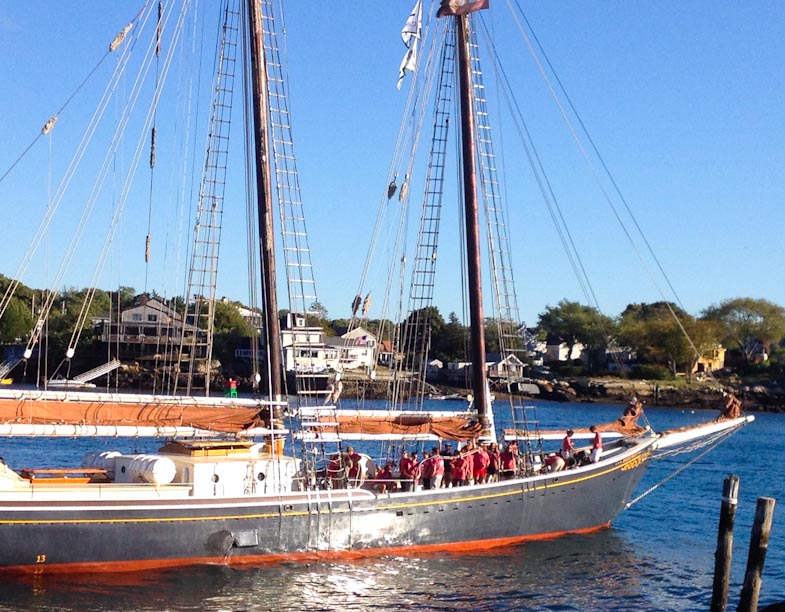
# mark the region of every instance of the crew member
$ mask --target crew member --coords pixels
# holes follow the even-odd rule
[[[603,443],[601,433],[597,429],[595,425],[590,426],[590,430],[594,435],[592,446],[591,461],[595,463],[599,461],[602,454],[603,448]]]

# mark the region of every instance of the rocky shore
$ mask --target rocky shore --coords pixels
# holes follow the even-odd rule
[[[666,381],[629,380],[616,378],[574,378],[555,381],[539,379],[531,380],[539,389],[539,394],[531,396],[535,399],[564,402],[596,402],[625,404],[635,396],[647,405],[691,409],[719,409],[723,390],[731,390],[742,402],[744,409],[749,412],[785,412],[785,389],[774,383],[754,385],[732,384],[716,381],[695,382],[691,384],[670,384]],[[387,386],[385,381],[364,382],[345,377],[344,397],[354,397],[365,391],[365,397],[384,398]],[[439,386],[437,394],[448,395],[458,394],[465,396],[470,392],[466,389]],[[500,389],[493,389],[496,395],[500,394]]]
[[[785,390],[777,384],[755,385],[731,384],[716,382],[698,382],[690,384],[676,385],[661,381],[610,379],[579,378],[559,381],[534,380],[540,390],[539,399],[568,402],[587,402],[625,403],[635,396],[649,406],[658,406],[697,409],[718,409],[723,390],[730,390],[741,400],[746,411],[785,412]]]
[[[532,398],[560,402],[596,402],[625,404],[635,396],[647,405],[656,406],[696,409],[718,409],[723,390],[731,390],[741,400],[746,411],[785,412],[785,389],[777,383],[743,384],[713,381],[673,384],[663,381],[629,380],[617,378],[572,378],[560,380],[532,379],[541,392]],[[381,399],[386,397],[388,381],[381,377],[372,381],[364,377],[355,377],[348,373],[343,378],[344,385],[343,396],[347,398],[361,397]],[[141,391],[154,384],[154,373],[137,366],[123,366],[117,375],[119,387],[131,391]],[[443,386],[433,387],[436,394],[465,396],[470,392],[466,389]],[[251,391],[250,378],[237,376],[241,393]],[[225,381],[218,375],[213,378],[213,389],[218,390],[223,388]],[[500,394],[500,389],[494,389],[494,393]]]

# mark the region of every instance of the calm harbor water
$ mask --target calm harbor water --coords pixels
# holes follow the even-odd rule
[[[731,591],[728,609],[735,609],[741,587],[757,497],[768,496],[778,500],[764,573],[761,605],[785,600],[785,524],[782,519],[785,500],[785,465],[775,452],[785,425],[785,415],[758,414],[755,422],[621,514],[610,529],[589,535],[568,537],[469,555],[440,554],[384,557],[353,562],[329,562],[308,565],[292,564],[246,568],[208,566],[117,575],[41,576],[23,579],[0,578],[0,610],[147,611],[334,610],[355,611],[405,609],[434,610],[641,611],[682,611],[709,610],[718,518],[723,478],[732,472],[740,476],[740,499],[736,520]],[[0,452],[12,468],[75,463],[87,449],[147,450],[158,443],[147,441],[93,440],[1,439]],[[538,403],[542,427],[584,426],[618,417],[619,405]],[[653,427],[660,430],[712,418],[714,414],[650,408],[646,413]],[[678,469],[690,456],[652,461],[638,491],[639,495]]]

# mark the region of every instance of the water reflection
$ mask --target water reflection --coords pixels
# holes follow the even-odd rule
[[[648,575],[669,582],[664,591],[673,590],[675,596],[684,597],[685,576],[673,575],[671,567],[659,567],[650,559],[640,557],[624,536],[611,529],[598,533],[537,542],[476,554],[444,554],[385,557],[348,563],[292,564],[239,569],[221,566],[203,566],[173,570],[114,575],[39,576],[0,582],[0,610],[38,609],[81,610],[383,610],[415,608],[425,610],[654,610],[671,609],[661,597],[655,601],[646,598]]]

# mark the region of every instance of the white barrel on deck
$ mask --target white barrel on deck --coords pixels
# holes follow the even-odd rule
[[[115,468],[115,458],[121,456],[121,453],[117,451],[103,451],[101,452],[89,452],[84,455],[81,461],[81,467],[86,468],[95,468],[105,470],[109,478],[114,478]]]
[[[128,470],[132,478],[156,485],[164,485],[172,482],[176,474],[176,467],[173,461],[169,458],[152,455],[136,455],[132,459],[128,466]]]

